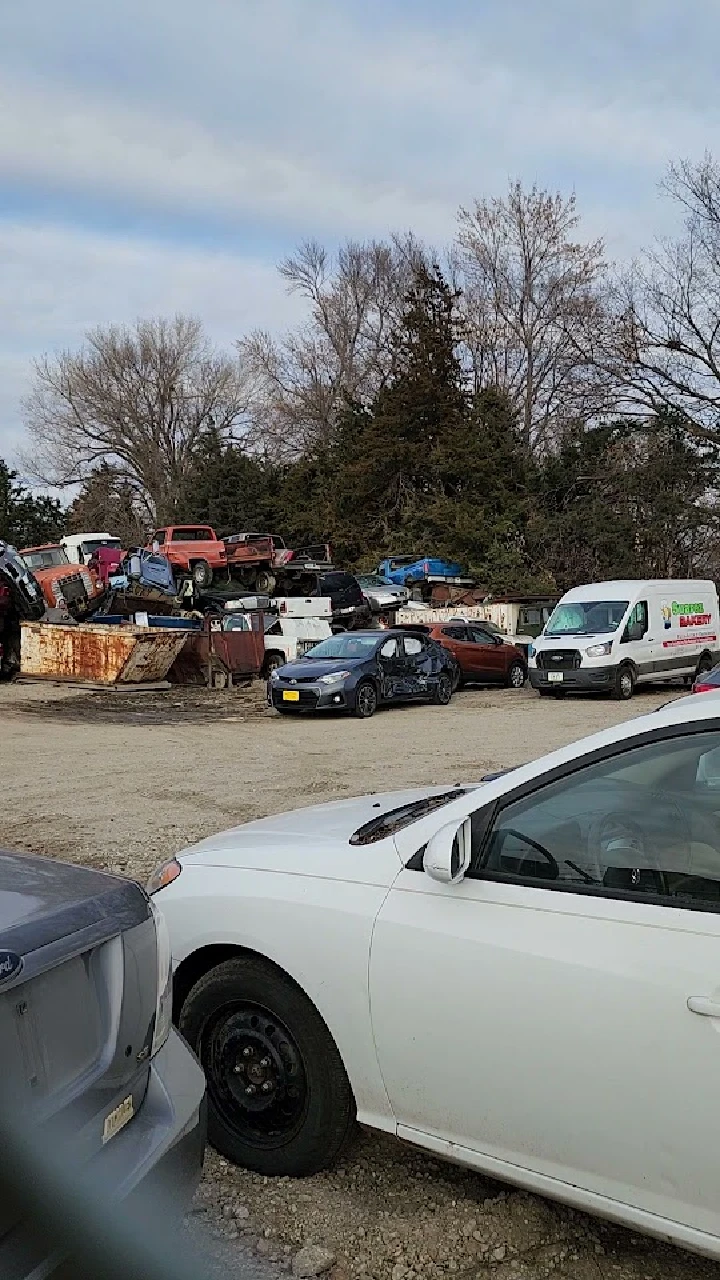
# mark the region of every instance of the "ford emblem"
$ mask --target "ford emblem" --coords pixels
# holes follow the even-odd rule
[[[23,966],[23,958],[15,952],[4,950],[0,950],[0,985],[4,984],[19,974]]]

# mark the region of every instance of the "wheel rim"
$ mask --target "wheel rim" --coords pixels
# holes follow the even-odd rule
[[[448,676],[445,675],[440,677],[438,689],[438,695],[439,699],[442,704],[447,704],[450,700],[452,692],[452,688],[450,680]]]
[[[513,688],[521,688],[525,681],[525,675],[523,669],[518,666],[512,668],[510,678],[511,684]]]
[[[283,1022],[267,1008],[250,1002],[240,1002],[231,1009],[222,1010],[202,1038],[199,1055],[207,1076],[209,1099],[220,1118],[246,1142],[256,1147],[271,1148],[283,1145],[295,1135],[302,1125],[308,1102],[307,1078],[301,1053],[293,1037]]]
[[[620,679],[620,689],[624,697],[628,697],[632,694],[633,686],[633,682],[632,677],[629,672],[622,672]]]
[[[358,706],[363,716],[371,715],[374,711],[376,706],[376,695],[374,690],[369,684],[361,687],[357,694]]]

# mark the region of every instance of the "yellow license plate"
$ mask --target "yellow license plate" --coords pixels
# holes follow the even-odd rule
[[[283,691],[282,700],[289,702],[299,702],[300,698],[299,691],[290,691],[286,690]]]
[[[128,1096],[105,1118],[103,1130],[103,1144],[107,1143],[113,1137],[133,1118],[134,1109],[132,1096]]]

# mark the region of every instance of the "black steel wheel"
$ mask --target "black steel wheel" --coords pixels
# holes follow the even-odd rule
[[[376,688],[372,681],[366,680],[360,683],[356,689],[354,713],[357,717],[362,719],[369,718],[374,715],[378,705],[378,696]]]
[[[350,1086],[334,1042],[316,1009],[290,978],[258,956],[239,956],[214,968],[192,988],[180,1012],[179,1028],[196,1052],[206,1074],[208,1093],[208,1134],[213,1146],[232,1161],[267,1175],[304,1176],[327,1166],[337,1155],[354,1120],[355,1110]]]

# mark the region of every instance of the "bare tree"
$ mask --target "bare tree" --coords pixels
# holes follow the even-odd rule
[[[83,350],[44,357],[36,363],[34,385],[24,405],[26,423],[33,449],[25,464],[35,477],[59,488],[81,482],[102,464],[107,462],[131,490],[140,510],[152,522],[171,519],[203,432],[210,428],[227,437],[240,425],[244,407],[242,385],[237,362],[210,347],[198,320],[179,315],[172,319],[139,320],[133,328],[118,327],[98,328],[88,334]]]
[[[615,284],[615,341],[611,356],[621,362],[626,397],[633,406],[656,412],[664,406],[679,410],[695,436],[717,442],[720,438],[720,167],[708,153],[700,163],[683,162],[670,168],[664,185],[667,193],[685,210],[685,232],[678,240],[664,240],[643,255]]]
[[[360,401],[372,398],[389,375],[392,365],[392,334],[401,312],[414,269],[423,258],[423,250],[411,235],[386,242],[345,243],[334,257],[315,241],[306,242],[279,267],[289,290],[300,294],[309,305],[309,318],[303,326],[278,340],[259,330],[238,343],[257,444],[264,444],[278,456],[294,456],[326,437],[345,398]]]
[[[584,243],[573,237],[579,222],[575,197],[564,198],[533,188],[526,193],[518,182],[512,182],[506,197],[477,201],[472,210],[460,209],[458,238],[453,255],[458,279],[465,293],[466,337],[475,386],[497,385],[507,392],[522,424],[527,451],[543,451],[566,422],[596,415],[605,404],[609,382],[592,355],[596,337],[605,324],[603,289],[605,267],[603,241]]]

